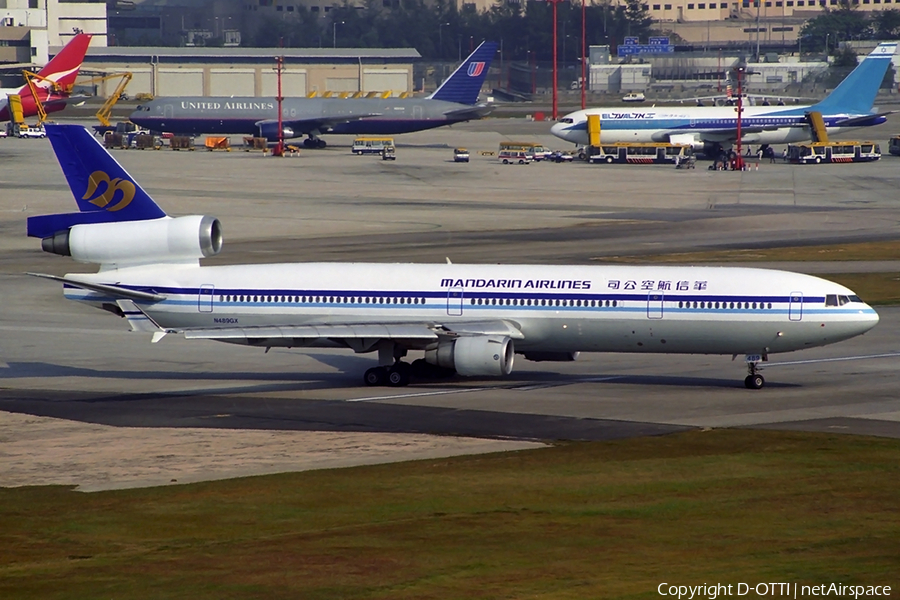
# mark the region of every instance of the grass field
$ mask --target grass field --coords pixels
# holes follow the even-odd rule
[[[605,443],[567,443],[540,450],[230,480],[180,486],[83,494],[61,487],[0,489],[0,598],[159,598],[424,599],[521,598],[538,599],[653,598],[660,583],[680,584],[781,582],[892,585],[897,592],[900,576],[900,440],[821,434],[717,430]]]

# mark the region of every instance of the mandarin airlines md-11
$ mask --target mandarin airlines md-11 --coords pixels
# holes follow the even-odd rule
[[[371,135],[391,135],[425,130],[481,118],[490,113],[491,107],[478,103],[478,97],[499,44],[487,41],[479,45],[435,92],[426,98],[284,98],[282,106],[282,131],[285,139],[308,136],[303,145],[309,148],[323,148],[327,143],[318,136],[326,134]],[[275,97],[160,97],[137,108],[130,116],[131,122],[151,130],[183,134],[233,134],[256,135],[274,141],[278,139],[278,106]]]
[[[820,112],[829,134],[849,128],[877,125],[886,122],[885,114],[873,110],[874,101],[897,47],[897,42],[881,43],[823,100],[815,105],[786,108],[774,106],[743,106],[741,136],[743,144],[773,145],[809,141],[812,137],[808,113]],[[633,142],[638,143],[661,142],[691,144],[695,150],[715,154],[717,148],[727,147],[737,141],[737,106],[727,107],[654,107],[638,110],[622,108],[589,108],[566,115],[551,127],[551,132],[561,139],[582,145],[590,143],[587,125],[588,115],[600,115],[600,138],[602,143]]]
[[[771,354],[827,345],[865,333],[878,323],[878,314],[847,288],[813,276],[765,269],[710,267],[317,263],[216,266],[199,266],[199,259],[218,253],[223,243],[220,222],[210,216],[169,217],[83,126],[47,125],[47,133],[81,212],[29,217],[27,235],[42,238],[43,250],[101,266],[96,274],[37,275],[63,282],[65,296],[126,318],[133,330],[151,333],[155,342],[168,333],[180,333],[189,339],[207,339],[259,347],[342,347],[359,353],[377,352],[379,363],[364,373],[365,384],[407,386],[411,377],[444,375],[501,376],[511,373],[516,352],[535,361],[571,361],[580,351],[746,355],[749,372],[744,385],[758,389],[765,384],[757,365]],[[401,360],[410,351],[424,352],[424,357],[410,364]]]

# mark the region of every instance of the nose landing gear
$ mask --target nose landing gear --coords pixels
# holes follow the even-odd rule
[[[757,390],[762,388],[765,384],[765,380],[759,372],[763,369],[759,365],[760,362],[767,360],[767,356],[763,355],[747,355],[746,362],[749,374],[744,381],[745,387],[749,389],[753,389]]]

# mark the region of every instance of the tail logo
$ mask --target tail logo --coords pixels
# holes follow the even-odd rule
[[[96,171],[89,176],[88,187],[82,199],[110,212],[118,211],[129,205],[135,196],[136,186],[130,181],[118,178],[110,180],[108,173]],[[121,192],[121,197],[117,203],[110,205],[116,196],[117,192]],[[105,191],[98,196],[96,195],[101,186],[105,186]]]
[[[481,75],[484,70],[485,62],[473,62],[469,64],[467,72],[468,76],[473,77],[477,77]]]

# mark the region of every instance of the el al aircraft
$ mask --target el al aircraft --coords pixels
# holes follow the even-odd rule
[[[42,105],[47,113],[59,111],[65,108],[71,99],[68,91],[75,82],[82,64],[92,36],[91,34],[78,33],[37,73],[39,77],[33,84]],[[20,95],[24,117],[35,116],[38,112],[34,96],[27,84],[19,88],[9,89],[0,89],[0,122],[11,120],[8,102],[8,95]],[[54,89],[54,82],[61,91]]]
[[[426,98],[285,98],[282,103],[282,131],[285,139],[308,136],[303,145],[309,148],[323,148],[327,143],[319,136],[326,134],[370,135],[391,135],[425,130],[461,122],[480,119],[490,113],[492,107],[478,103],[478,97],[499,44],[486,41],[479,45],[435,92]],[[130,116],[131,122],[151,130],[183,134],[233,134],[256,135],[273,141],[278,139],[278,104],[274,97],[160,97],[137,108]]]
[[[899,43],[881,43],[822,101],[814,105],[790,107],[768,106],[744,106],[741,121],[741,139],[744,144],[772,145],[808,141],[812,137],[808,113],[821,112],[828,134],[832,134],[842,129],[876,125],[886,122],[885,114],[873,110],[873,102]],[[705,107],[591,108],[564,115],[551,129],[552,134],[567,141],[582,145],[590,143],[587,125],[588,115],[600,115],[600,138],[603,143],[633,142],[637,143],[660,142],[690,144],[697,150],[708,154],[717,147],[727,147],[737,141],[737,106],[723,107]]]
[[[220,221],[210,216],[169,217],[84,127],[73,125],[47,125],[47,134],[81,212],[29,217],[27,235],[41,238],[43,250],[100,266],[95,274],[37,275],[62,282],[65,296],[125,318],[133,330],[150,333],[156,342],[168,333],[263,348],[340,347],[359,353],[377,353],[378,363],[364,373],[365,384],[403,386],[413,378],[451,374],[480,377],[509,375],[517,353],[532,361],[572,361],[581,351],[745,355],[749,371],[745,386],[758,389],[765,383],[757,368],[769,355],[831,344],[865,333],[878,323],[878,314],[846,287],[812,276],[775,270],[715,267],[315,263],[215,266],[200,266],[199,259],[217,254],[223,245]],[[411,352],[425,355],[411,364],[401,360]]]

